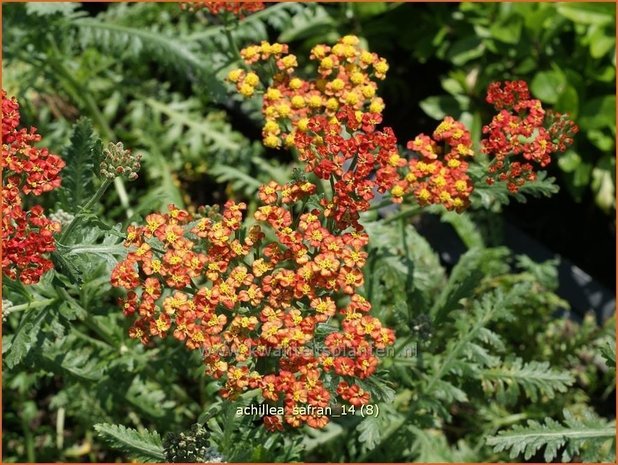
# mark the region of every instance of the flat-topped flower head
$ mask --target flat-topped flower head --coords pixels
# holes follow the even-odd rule
[[[2,105],[2,156],[0,160],[2,171],[3,192],[2,199],[2,269],[4,274],[12,279],[18,279],[25,284],[36,284],[43,274],[54,267],[47,255],[55,250],[54,234],[60,231],[60,223],[47,218],[42,207],[37,204],[26,210],[23,200],[24,196],[38,196],[58,188],[61,183],[61,172],[65,165],[62,159],[45,148],[35,146],[41,139],[35,128],[18,129],[20,121],[19,104],[3,90],[1,95]]]

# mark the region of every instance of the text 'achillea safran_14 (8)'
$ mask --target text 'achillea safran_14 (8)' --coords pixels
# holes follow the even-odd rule
[[[459,212],[467,207],[475,185],[467,169],[475,155],[468,128],[447,116],[430,136],[421,134],[406,145],[413,153],[405,157],[391,128],[378,129],[385,103],[376,95],[378,80],[384,79],[389,66],[384,59],[363,49],[355,36],[344,36],[335,46],[316,45],[309,58],[317,63],[315,77],[299,76],[297,59],[284,44],[262,42],[240,50],[245,66],[230,71],[227,78],[245,98],[262,94],[263,142],[268,148],[292,147],[312,178],[299,172],[287,185],[270,181],[258,189],[261,203],[251,218],[242,218],[246,205],[228,200],[223,209],[202,208],[195,215],[171,205],[167,213],[147,215],[144,225],[129,226],[125,244],[130,250],[125,260],[119,263],[112,274],[112,283],[129,291],[121,301],[125,314],[136,317],[129,334],[149,344],[153,337],[171,335],[193,350],[202,350],[207,374],[223,382],[221,396],[231,398],[249,389],[258,389],[266,403],[283,407],[284,414],[264,417],[264,425],[271,430],[282,430],[285,425],[323,427],[330,419],[318,413],[298,414],[303,407],[325,407],[340,400],[356,406],[368,404],[371,397],[363,382],[375,373],[379,360],[376,352],[393,344],[396,335],[371,314],[371,304],[362,294],[368,237],[360,221],[360,214],[368,209],[377,191],[396,203],[411,200],[421,205],[438,204]],[[511,115],[507,125],[501,112],[484,131],[490,135],[483,146],[491,167],[483,182],[507,182],[511,192],[533,178],[534,164],[545,166],[547,156],[568,144],[575,128],[562,116],[546,115],[538,101],[530,99],[524,83],[507,83],[503,89],[497,83],[490,88],[488,99]]]

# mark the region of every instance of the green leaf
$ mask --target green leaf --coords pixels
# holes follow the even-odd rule
[[[164,452],[160,435],[155,431],[151,432],[147,430],[140,432],[134,429],[128,428],[122,425],[116,425],[105,423],[98,423],[93,426],[98,435],[102,439],[113,448],[128,454],[128,456],[142,462],[155,462],[159,463],[165,460]]]
[[[33,309],[27,310],[14,336],[10,340],[10,346],[3,356],[3,361],[10,370],[23,360],[37,342],[39,330],[48,315],[49,311],[52,307],[51,303],[39,308],[34,307]]]
[[[66,164],[62,174],[62,186],[58,195],[63,209],[69,212],[77,212],[80,208],[92,195],[95,191],[94,185],[95,163],[100,159],[102,151],[101,141],[95,134],[90,120],[82,118],[74,125],[70,143],[63,152],[62,156]]]
[[[474,36],[469,36],[454,42],[448,51],[446,57],[449,60],[456,66],[460,66],[472,60],[481,56],[485,53],[485,46],[484,42],[481,38]]]
[[[335,27],[335,23],[333,19],[325,9],[320,5],[314,4],[295,15],[291,19],[291,23],[278,37],[279,42],[288,42],[300,40],[315,36],[321,33],[326,33]]]
[[[355,428],[360,432],[358,439],[368,450],[372,450],[380,443],[381,437],[381,432],[383,427],[382,423],[378,417],[371,416],[366,418]]]
[[[590,53],[592,57],[598,59],[604,56],[614,48],[616,44],[615,36],[608,34],[609,30],[602,27],[598,27],[594,28],[590,28],[588,37],[590,45]]]
[[[518,399],[519,395],[522,390],[531,401],[536,402],[540,396],[545,396],[550,399],[555,397],[556,393],[566,392],[568,386],[572,385],[574,380],[570,373],[551,369],[548,362],[538,362],[532,361],[525,364],[519,357],[512,361],[508,361],[494,367],[486,367],[479,372],[478,376],[481,380],[485,392],[496,393],[499,402],[514,404]]]
[[[450,115],[456,118],[469,107],[469,98],[464,96],[454,97],[450,95],[446,96],[435,96],[429,97],[420,102],[421,109],[429,116],[437,120],[442,120],[445,116]]]
[[[530,84],[530,88],[534,96],[548,103],[556,103],[559,97],[566,87],[566,79],[563,73],[555,70],[551,71],[544,71],[537,73]]]
[[[591,187],[595,195],[595,201],[604,211],[608,212],[615,207],[615,158],[608,156],[604,156],[592,170],[592,183]]]
[[[615,133],[616,121],[616,95],[606,95],[601,97],[597,97],[587,100],[582,107],[578,123],[583,130],[609,128]]]
[[[602,356],[605,358],[606,364],[609,368],[615,369],[616,363],[616,343],[615,339],[610,339],[600,348]]]
[[[28,2],[26,5],[26,10],[28,14],[32,14],[40,16],[48,16],[58,14],[65,16],[72,14],[80,6],[78,3],[68,2]]]
[[[582,418],[577,418],[567,410],[564,411],[565,425],[547,417],[542,424],[533,420],[528,421],[527,426],[516,426],[509,430],[500,432],[497,436],[487,438],[487,444],[494,447],[494,451],[498,452],[509,449],[511,459],[523,456],[524,460],[529,461],[540,449],[545,448],[544,457],[545,461],[550,462],[560,455],[558,451],[562,450],[560,461],[569,463],[575,454],[581,454],[582,462],[615,462],[615,438],[616,434],[615,423],[600,418],[591,412],[585,412]]]
[[[559,95],[556,101],[555,106],[555,110],[562,113],[568,113],[572,118],[576,118],[578,114],[579,110],[579,96],[577,90],[571,85],[567,84]]]
[[[559,14],[569,19],[578,24],[593,25],[599,25],[612,24],[615,20],[615,8],[613,3],[559,3],[556,8]]]
[[[558,163],[559,167],[565,172],[570,173],[575,171],[575,170],[580,164],[582,160],[580,155],[573,150],[569,149],[563,154],[559,156]]]
[[[467,213],[458,213],[451,211],[449,211],[442,214],[441,219],[442,222],[449,223],[455,230],[468,249],[477,247],[482,248],[485,244],[482,235],[479,231],[477,226]]]
[[[470,296],[472,292],[478,285],[485,274],[484,268],[492,263],[499,263],[505,259],[508,253],[505,249],[489,249],[473,248],[464,254],[452,271],[447,284],[442,291],[430,311],[435,323],[437,323],[445,320],[451,311],[457,308],[461,299]]]
[[[515,45],[519,43],[521,35],[523,23],[523,18],[519,16],[509,15],[508,17],[498,22],[493,23],[490,29],[492,37],[502,42]]]

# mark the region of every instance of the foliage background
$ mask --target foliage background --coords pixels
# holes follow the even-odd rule
[[[287,181],[296,165],[291,154],[266,150],[260,145],[259,107],[228,95],[222,78],[232,63],[219,21],[206,15],[182,12],[177,4],[3,4],[3,87],[21,101],[24,125],[36,125],[48,145],[67,159],[74,172],[65,173],[65,193],[49,200],[49,208],[73,212],[97,188],[91,167],[97,134],[103,141],[118,140],[144,154],[144,168],[137,184],[117,183],[97,207],[101,221],[90,220],[57,256],[59,273],[51,275],[31,292],[5,281],[2,294],[12,305],[3,304],[3,461],[107,461],[132,457],[107,445],[92,427],[95,423],[121,424],[142,431],[186,431],[201,416],[211,428],[213,441],[226,460],[417,460],[422,461],[505,460],[516,458],[487,445],[486,438],[512,426],[551,417],[563,424],[574,414],[587,419],[581,429],[606,427],[614,416],[615,382],[601,355],[612,343],[614,320],[599,326],[591,316],[578,323],[555,314],[570,307],[554,293],[558,284],[554,263],[536,264],[501,247],[504,221],[513,222],[562,255],[568,257],[615,292],[615,8],[613,4],[396,4],[384,3],[276,4],[243,20],[232,35],[242,45],[267,38],[288,42],[300,58],[314,45],[352,32],[362,37],[368,47],[387,58],[392,67],[381,91],[386,103],[385,121],[403,141],[434,126],[447,113],[469,124],[477,140],[489,110],[482,98],[490,81],[515,78],[529,81],[534,97],[574,116],[582,131],[574,147],[549,169],[561,188],[557,196],[502,206],[497,202],[464,216],[427,212],[452,226],[468,250],[454,269],[444,263],[412,225],[375,221],[368,226],[380,240],[372,245],[371,291],[380,317],[399,330],[401,348],[414,347],[426,358],[385,362],[384,411],[377,419],[347,418],[323,431],[255,438],[247,421],[236,418],[228,406],[215,402],[216,385],[201,377],[200,360],[170,342],[150,351],[128,339],[124,322],[107,282],[111,266],[122,252],[120,230],[132,221],[171,202],[184,206],[223,202],[227,197],[252,200],[261,180]],[[532,444],[523,445],[531,460],[551,459]],[[441,322],[436,316],[464,309]],[[571,446],[553,445],[561,455]],[[158,451],[158,438],[149,441]]]

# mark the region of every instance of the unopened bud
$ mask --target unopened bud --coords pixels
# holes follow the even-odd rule
[[[104,157],[100,165],[100,173],[101,177],[111,180],[118,176],[124,176],[130,181],[137,179],[139,171],[141,167],[140,162],[141,158],[141,154],[133,154],[129,149],[125,149],[121,141],[117,143],[109,143],[103,152]]]

